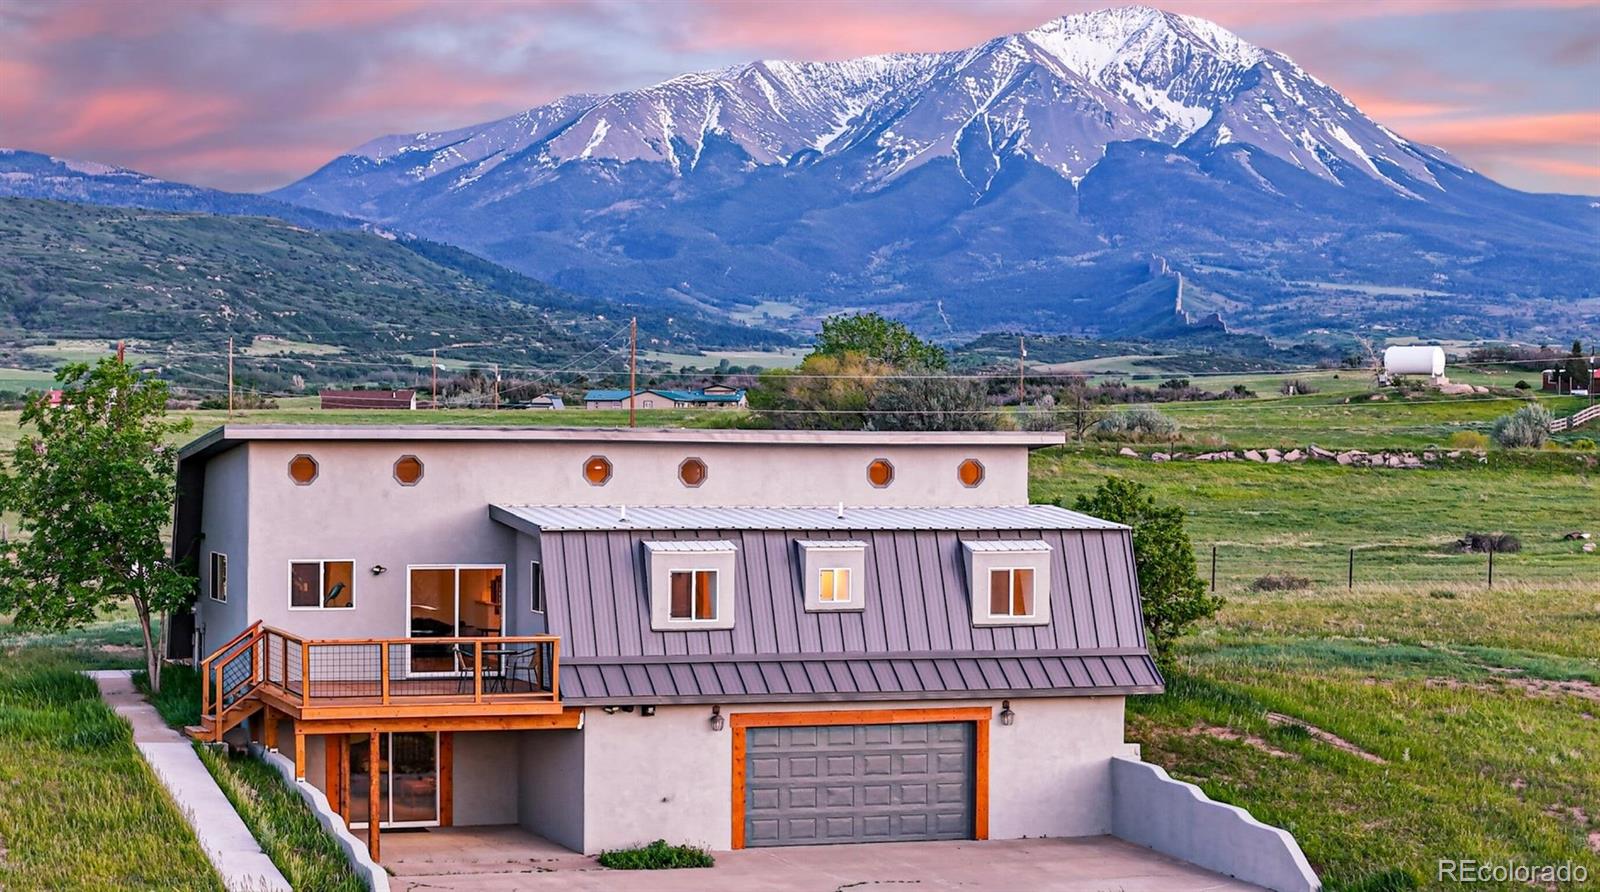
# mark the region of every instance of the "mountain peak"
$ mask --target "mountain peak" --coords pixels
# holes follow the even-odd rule
[[[1161,48],[1182,47],[1196,48],[1229,64],[1247,68],[1259,62],[1264,54],[1261,50],[1220,25],[1204,19],[1172,13],[1146,6],[1122,6],[1059,17],[1018,36],[1044,48],[1078,74],[1091,78],[1119,62],[1139,62]]]

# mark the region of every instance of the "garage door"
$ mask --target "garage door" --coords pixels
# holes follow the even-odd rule
[[[760,846],[971,838],[974,831],[974,725],[969,722],[886,724],[749,728],[746,741],[745,845]]]

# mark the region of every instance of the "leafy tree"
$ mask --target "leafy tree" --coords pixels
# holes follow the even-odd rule
[[[973,431],[994,430],[997,425],[997,416],[988,403],[986,386],[980,381],[947,377],[925,377],[934,370],[912,367],[901,372],[903,376],[883,379],[870,392],[866,422],[868,429],[888,431]]]
[[[1584,355],[1582,342],[1574,339],[1569,356],[1564,365],[1570,388],[1588,389],[1592,383],[1587,359]]]
[[[877,378],[894,370],[881,363],[870,360],[857,353],[834,356],[813,353],[794,370],[772,370],[763,373],[747,395],[751,408],[775,428],[793,429],[860,430],[866,426],[866,413]]]
[[[1093,493],[1079,496],[1072,507],[1076,510],[1131,527],[1145,626],[1151,647],[1158,661],[1170,666],[1169,645],[1197,621],[1213,616],[1223,603],[1220,597],[1210,594],[1197,571],[1191,540],[1184,528],[1183,509],[1156,502],[1143,484],[1110,476]]]
[[[169,435],[186,430],[190,423],[166,421],[167,385],[141,376],[127,364],[108,356],[93,367],[71,363],[55,375],[63,392],[60,406],[51,408],[47,394],[34,398],[21,414],[21,425],[37,428],[37,436],[24,436],[15,448],[9,468],[0,469],[0,510],[20,515],[20,536],[0,546],[0,612],[11,613],[18,628],[57,631],[80,627],[124,601],[131,601],[140,623],[151,687],[158,691],[165,630],[154,632],[154,618],[189,602],[194,584],[166,553],[160,532],[171,516],[176,453],[164,444]]]
[[[903,323],[887,319],[877,313],[860,313],[833,317],[825,320],[811,355],[838,356],[858,354],[871,360],[899,368],[918,366],[936,370],[947,368],[948,360],[943,349],[918,337]]]

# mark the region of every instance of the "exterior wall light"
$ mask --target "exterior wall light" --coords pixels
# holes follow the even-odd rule
[[[725,726],[725,720],[721,713],[720,706],[714,704],[709,721],[711,728],[714,732],[721,732]]]
[[[653,705],[644,705],[640,707],[640,715],[643,717],[653,717],[656,713],[656,707]]]
[[[999,714],[999,718],[1002,725],[1009,726],[1013,725],[1015,720],[1015,714],[1010,707],[1009,699],[1002,702],[1002,709]]]
[[[388,568],[380,564],[373,566],[370,571],[374,576],[381,575],[386,572]]]

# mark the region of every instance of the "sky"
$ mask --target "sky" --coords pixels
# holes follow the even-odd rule
[[[341,0],[0,0],[0,146],[121,165],[169,179],[244,192],[282,187],[368,139],[391,133],[449,129],[502,117],[572,92],[609,92],[652,84],[681,73],[767,58],[831,60],[885,52],[953,50],[1035,26],[1057,16],[1119,4],[1070,0],[670,0]],[[1259,46],[1281,51],[1406,138],[1444,147],[1471,167],[1514,188],[1600,195],[1600,0],[1168,0],[1161,8],[1212,19]]]

